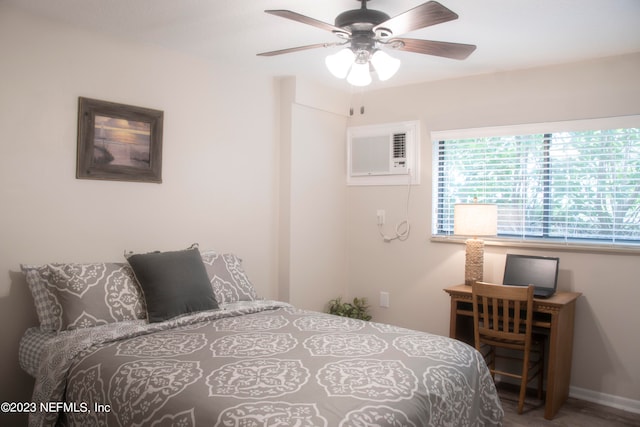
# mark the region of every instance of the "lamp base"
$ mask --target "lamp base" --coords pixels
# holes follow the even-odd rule
[[[465,266],[465,285],[471,285],[475,282],[483,280],[483,265],[484,241],[477,239],[466,239]]]

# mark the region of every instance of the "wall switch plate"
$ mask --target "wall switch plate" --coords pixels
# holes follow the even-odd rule
[[[389,293],[387,292],[380,292],[380,301],[379,303],[380,307],[388,308],[389,306]]]

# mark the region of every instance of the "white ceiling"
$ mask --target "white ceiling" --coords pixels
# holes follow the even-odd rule
[[[30,12],[72,25],[137,42],[150,43],[242,67],[258,67],[274,75],[298,75],[348,89],[348,84],[331,76],[324,65],[324,57],[339,48],[322,48],[272,57],[257,57],[256,53],[303,45],[337,41],[333,34],[311,26],[264,13],[264,9],[287,9],[333,24],[336,15],[346,10],[358,8],[359,2],[351,0],[0,0]],[[401,69],[391,80],[382,83],[374,81],[373,87],[383,87],[576,61],[640,51],[640,0],[439,0],[442,4],[458,14],[459,19],[402,35],[407,37],[472,44],[478,48],[468,59],[461,61],[405,52],[390,52],[402,61]],[[367,6],[394,16],[427,0],[371,0]]]

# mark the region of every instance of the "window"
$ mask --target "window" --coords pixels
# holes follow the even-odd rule
[[[433,132],[433,236],[445,236],[453,234],[453,212],[455,203],[471,203],[476,196],[481,203],[494,203],[498,205],[498,238],[582,245],[602,244],[613,246],[640,245],[640,115],[617,118],[441,132]]]

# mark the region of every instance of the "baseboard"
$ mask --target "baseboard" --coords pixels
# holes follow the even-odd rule
[[[571,386],[569,392],[570,397],[591,402],[594,403],[619,409],[629,412],[640,414],[640,401],[622,397],[599,392],[587,389]]]
[[[570,386],[569,392],[569,396],[573,398],[590,402],[618,409],[628,412],[640,414],[640,401],[586,389],[573,386]],[[519,387],[519,382],[509,377],[501,377],[500,375],[496,375],[496,381],[502,382]]]

